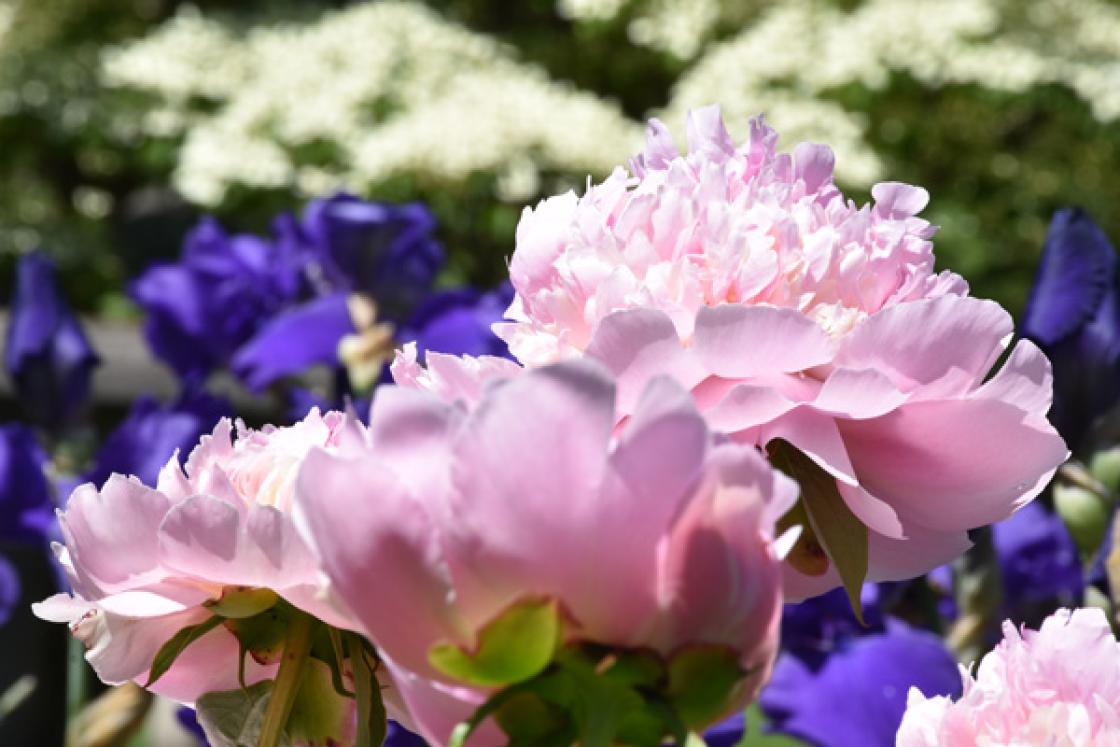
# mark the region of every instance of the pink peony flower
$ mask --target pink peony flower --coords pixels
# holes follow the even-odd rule
[[[584,354],[603,361],[618,380],[620,410],[627,415],[650,377],[666,373],[691,390],[709,425],[741,442],[764,446],[778,437],[792,443],[832,477],[848,509],[868,528],[869,580],[893,580],[915,576],[955,557],[969,546],[966,530],[1006,518],[1040,492],[1069,452],[1045,417],[1051,401],[1051,370],[1045,356],[1028,340],[1017,343],[1001,371],[985,381],[1013,334],[1012,318],[994,302],[968,297],[965,281],[950,272],[935,273],[930,224],[916,215],[929,200],[923,189],[893,182],[873,187],[874,204],[856,207],[832,183],[833,154],[827,147],[802,143],[791,155],[776,152],[777,135],[760,118],[752,122],[749,141],[736,149],[713,106],[689,114],[687,155],[679,155],[662,123],[651,121],[646,151],[580,198],[570,193],[546,200],[523,214],[509,271],[517,294],[498,332],[525,366],[535,366]],[[837,570],[828,564],[803,573],[787,565],[786,596],[796,600],[839,585]]]
[[[99,492],[91,483],[76,488],[59,520],[66,546],[56,545],[55,552],[67,574],[74,594],[58,594],[32,607],[39,618],[70,624],[73,634],[87,645],[87,659],[104,682],[116,684],[132,680],[144,685],[157,651],[182,628],[208,620],[214,614],[205,606],[241,589],[268,589],[324,621],[340,627],[354,627],[327,599],[314,556],[296,531],[291,516],[295,479],[301,462],[313,446],[333,451],[349,440],[360,440],[362,425],[338,412],[322,415],[316,410],[294,426],[253,431],[238,423],[237,440],[231,440],[232,424],[225,419],[195,448],[182,469],[175,454],[164,468],[154,489],[131,477],[112,475]],[[191,644],[151,689],[181,702],[192,703],[203,693],[238,688],[239,642],[228,629],[220,625]],[[272,678],[277,666],[247,659],[246,683]]]
[[[897,740],[898,747],[1024,747],[1042,745],[1057,747],[1120,747],[1120,644],[1115,640],[1104,613],[1097,608],[1060,610],[1045,620],[1039,630],[1017,630],[1010,621],[1004,622],[1004,640],[981,660],[975,679],[962,668],[963,694],[956,703],[945,697],[926,698],[912,687]]]
[[[597,364],[572,360],[484,386],[473,407],[405,387],[380,387],[371,414],[369,453],[332,454],[318,449],[307,458],[297,486],[297,509],[332,585],[392,668],[413,718],[429,740],[443,745],[453,724],[466,719],[489,690],[468,686],[431,662],[432,647],[447,643],[474,651],[483,628],[525,600],[552,600],[562,610],[564,641],[653,650],[666,657],[693,643],[729,647],[746,671],[738,703],[753,698],[768,675],[776,650],[781,600],[779,544],[774,542],[774,523],[796,500],[796,485],[768,465],[754,448],[720,441],[711,434],[686,391],[665,377],[653,379],[637,402],[628,421],[617,429],[614,385]],[[471,744],[498,743],[492,731]]]

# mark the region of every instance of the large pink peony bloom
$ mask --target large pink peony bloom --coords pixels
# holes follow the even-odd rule
[[[924,189],[887,182],[873,187],[874,204],[857,208],[832,183],[833,154],[827,147],[802,143],[791,155],[776,152],[777,134],[757,119],[746,144],[736,149],[713,106],[689,114],[687,155],[679,155],[662,123],[651,121],[647,149],[631,162],[631,176],[621,169],[579,198],[570,193],[546,200],[523,214],[509,271],[517,294],[504,322],[494,326],[524,365],[535,366],[585,353],[604,362],[618,380],[620,409],[627,414],[650,377],[666,373],[691,390],[711,427],[761,447],[778,437],[793,444],[833,477],[848,508],[869,528],[869,580],[891,580],[914,576],[951,559],[968,547],[966,530],[1005,518],[1040,492],[1068,451],[1045,417],[1051,401],[1051,371],[1045,356],[1029,341],[1018,342],[1000,372],[984,382],[1014,333],[1012,318],[994,302],[967,297],[966,283],[951,272],[935,273],[930,224],[916,215],[929,199]],[[788,569],[787,596],[800,599],[840,584],[834,567],[804,573]]]
[[[1049,745],[1056,747],[1120,747],[1120,644],[1115,640],[1103,611],[1095,608],[1072,610],[1061,609],[1045,620],[1039,630],[1017,630],[1010,621],[1004,623],[1004,640],[982,659],[974,679],[967,670],[962,670],[964,693],[956,703],[943,696],[928,699],[912,688],[897,740],[898,747],[967,747]]]
[[[781,602],[779,551],[773,536],[775,522],[795,501],[796,485],[771,469],[755,449],[714,439],[687,392],[667,378],[655,378],[635,404],[629,421],[617,429],[614,385],[597,364],[576,360],[489,382],[471,408],[416,388],[380,387],[371,414],[369,449],[364,454],[313,452],[303,467],[297,489],[298,512],[335,590],[389,662],[412,716],[430,740],[442,745],[454,723],[465,720],[487,691],[467,688],[429,661],[435,645],[447,642],[473,651],[480,629],[525,599],[553,599],[564,613],[566,639],[625,648],[647,648],[668,656],[690,643],[730,646],[747,672],[739,700],[752,699],[767,677],[776,649]],[[492,733],[471,744],[487,744],[498,738]]]
[[[181,629],[208,620],[213,614],[204,604],[221,599],[224,593],[244,587],[270,589],[303,610],[340,627],[354,626],[326,598],[315,557],[295,530],[291,514],[295,479],[300,465],[312,446],[332,450],[351,439],[361,440],[361,425],[341,413],[313,413],[295,426],[254,431],[239,425],[236,440],[231,440],[232,424],[225,419],[193,450],[183,469],[174,455],[162,472],[154,490],[134,479],[114,474],[99,491],[89,483],[76,488],[59,520],[66,546],[56,545],[56,554],[66,571],[74,593],[56,595],[34,606],[35,613],[46,620],[69,623],[75,636],[87,644],[87,658],[103,681],[113,684],[134,680],[144,685],[157,650]],[[239,643],[231,632],[220,625],[190,645],[151,690],[185,703],[193,703],[202,693],[238,688]],[[276,665],[258,663],[248,658],[245,675],[248,683],[273,677]]]

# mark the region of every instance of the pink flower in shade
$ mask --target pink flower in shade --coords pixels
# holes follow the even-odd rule
[[[943,696],[928,699],[912,687],[897,739],[897,747],[1120,747],[1120,644],[1114,638],[1104,613],[1097,608],[1074,609],[1060,609],[1044,621],[1039,630],[1017,629],[1010,621],[1004,622],[1004,640],[981,660],[975,678],[962,667],[963,694],[957,702]]]
[[[668,655],[691,643],[730,646],[748,672],[741,689],[743,701],[754,697],[769,672],[776,649],[781,600],[779,553],[789,541],[774,543],[774,523],[796,500],[796,485],[771,469],[755,448],[721,441],[711,434],[687,392],[666,377],[652,379],[624,425],[617,427],[614,384],[598,364],[572,361],[489,382],[471,408],[422,390],[388,386],[378,389],[371,416],[368,454],[332,454],[317,449],[307,459],[297,484],[297,511],[333,587],[392,667],[412,717],[430,741],[445,743],[452,725],[466,719],[488,692],[464,687],[428,661],[431,648],[445,641],[473,651],[479,630],[525,598],[554,600],[563,612],[567,641],[649,649]],[[471,744],[488,744],[497,739],[492,731]]]
[[[342,414],[313,412],[292,427],[251,430],[239,424],[236,440],[231,440],[232,424],[225,419],[193,451],[182,469],[175,455],[164,468],[154,489],[133,478],[113,474],[99,492],[91,483],[76,488],[59,520],[65,543],[54,550],[69,579],[73,594],[59,594],[33,606],[39,618],[70,624],[73,634],[88,646],[87,658],[103,681],[114,684],[132,680],[145,684],[156,652],[182,628],[203,622],[214,614],[204,605],[221,598],[229,588],[267,588],[320,619],[340,627],[354,627],[327,599],[314,556],[296,531],[291,517],[294,483],[301,462],[313,446],[333,451],[349,440],[361,440],[361,424]],[[192,703],[205,692],[238,688],[239,643],[231,632],[220,625],[190,645],[151,689],[181,702]],[[249,658],[245,674],[248,683],[274,677],[276,665],[261,665]]]
[[[757,118],[746,145],[735,147],[713,106],[689,114],[687,155],[678,153],[662,123],[651,121],[646,151],[580,198],[570,193],[549,199],[523,214],[509,271],[517,294],[498,332],[523,364],[533,366],[584,354],[602,361],[618,379],[620,413],[629,414],[650,376],[668,374],[691,391],[711,427],[741,442],[764,446],[777,437],[789,441],[835,478],[845,504],[869,530],[869,581],[915,577],[961,553],[969,544],[965,530],[1004,519],[1039,493],[1069,452],[1045,417],[1051,401],[1051,365],[1031,342],[1020,341],[998,374],[984,382],[1014,333],[1012,318],[994,302],[967,297],[966,282],[950,272],[935,273],[930,224],[916,215],[929,200],[924,189],[896,183],[876,184],[872,206],[847,202],[832,181],[833,154],[827,147],[802,143],[791,155],[776,152],[777,134]],[[835,567],[810,576],[787,566],[786,596],[801,599],[839,585]]]

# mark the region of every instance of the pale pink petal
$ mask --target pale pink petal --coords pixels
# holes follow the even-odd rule
[[[76,489],[70,499],[66,511],[60,514],[59,521],[83,595],[90,597],[122,590],[156,580],[164,575],[158,564],[157,530],[170,504],[166,497],[142,484],[136,479],[113,474],[99,492],[89,483]]]
[[[383,466],[373,459],[349,460],[316,449],[306,459],[297,482],[296,508],[300,523],[314,541],[315,550],[334,587],[374,642],[414,670],[435,676],[427,660],[428,647],[441,640],[461,641],[449,596],[450,590],[436,534],[425,505]]]
[[[741,431],[768,423],[796,408],[798,403],[786,397],[774,387],[748,384],[732,384],[725,395],[704,411],[705,417],[711,427],[719,432],[732,433]],[[698,401],[702,401],[700,396],[697,396]],[[697,390],[697,395],[703,394]]]
[[[906,537],[903,541],[872,532],[869,539],[869,581],[893,581],[913,578],[954,560],[963,554],[972,544],[964,530],[942,532],[928,529],[912,523],[904,527]]]
[[[863,419],[877,417],[893,410],[906,401],[907,396],[896,388],[889,378],[873,369],[856,370],[845,368],[838,368],[829,374],[813,403],[814,409],[848,418]]]
[[[287,515],[270,506],[253,505],[243,515],[225,501],[200,494],[178,503],[168,512],[159,532],[159,557],[165,567],[178,573],[213,583],[270,588],[280,593],[289,586],[316,582],[317,571],[314,559]]]
[[[446,552],[459,594],[460,608],[474,626],[493,618],[525,585],[546,594],[587,582],[578,570],[587,550],[586,534],[596,528],[601,508],[596,493],[606,462],[606,447],[614,422],[613,386],[600,367],[588,361],[573,361],[534,370],[496,387],[471,415],[454,451],[457,463],[471,466],[454,476],[457,490],[451,510],[457,520],[450,526]]]
[[[1060,437],[1040,416],[1030,415],[1009,404],[991,399],[912,402],[879,419],[839,422],[848,453],[863,488],[892,505],[905,522],[911,520],[932,529],[954,531],[993,523],[1007,517],[1016,507],[1029,501],[1043,488],[1068,453]]]
[[[700,154],[717,161],[725,160],[735,154],[735,144],[724,126],[718,105],[710,105],[690,110],[687,116],[687,140],[690,154]]]
[[[182,652],[170,670],[149,689],[153,692],[192,707],[203,693],[232,690],[242,687],[237,675],[236,663],[240,654],[240,646],[236,636],[220,625],[195,641]],[[251,685],[261,681],[275,678],[279,665],[262,665],[255,661],[251,655],[245,658],[245,685]],[[147,670],[136,680],[142,685],[147,679]]]
[[[886,375],[897,387],[906,392],[922,387],[923,397],[931,398],[936,390],[941,396],[962,394],[984,378],[1004,348],[1004,340],[1011,334],[1013,323],[1010,315],[994,302],[967,297],[944,296],[896,305],[872,315],[845,338],[836,357],[835,366],[856,369],[874,369]],[[934,390],[930,386],[944,379],[952,386]]]
[[[407,709],[409,719],[416,730],[433,745],[445,745],[456,725],[469,719],[474,712],[487,698],[487,693],[449,685],[418,676],[401,667],[391,660],[385,660],[393,682]],[[508,739],[491,719],[487,719],[479,726],[466,743],[467,747],[499,747],[507,743]]]
[[[807,192],[814,193],[823,185],[831,181],[835,158],[832,149],[827,146],[805,142],[798,145],[794,151],[794,162],[796,175],[805,182]]]
[[[1050,362],[1038,347],[1030,340],[1021,340],[1015,345],[1008,360],[996,375],[977,390],[974,396],[1007,402],[1017,406],[1026,412],[1044,414],[1050,409],[1053,392],[1053,378]]]
[[[638,636],[658,610],[655,568],[662,538],[700,483],[710,438],[707,428],[687,392],[668,378],[657,378],[647,388],[611,456],[598,500],[597,517],[579,540],[583,550],[571,559],[573,579],[596,576],[596,585],[573,583],[562,589],[567,608],[587,631],[602,639],[641,645],[648,642]],[[602,594],[603,589],[626,589],[626,594]]]
[[[872,190],[872,196],[875,201],[876,211],[890,218],[906,218],[916,215],[924,209],[929,201],[929,192],[923,188],[898,182],[883,182],[873,185]]]
[[[833,344],[820,326],[800,313],[792,310],[765,306],[746,306],[724,305],[702,308],[697,312],[694,346],[697,356],[711,374],[728,378],[749,378],[753,376],[800,371],[829,362],[833,356]]]
[[[759,440],[763,445],[775,439],[784,439],[795,446],[809,457],[819,466],[838,480],[853,485],[859,484],[835,419],[806,408],[798,408],[761,428]]]
[[[669,317],[662,312],[651,309],[634,309],[611,313],[600,323],[587,350],[588,357],[598,360],[616,377],[618,392],[618,408],[621,413],[632,412],[647,383],[656,375],[668,375],[687,388],[692,388],[708,374],[689,352],[682,347],[675,327]]]
[[[449,459],[451,434],[459,427],[463,418],[463,411],[426,392],[410,389],[400,386],[379,386],[375,393],[370,419],[370,447],[374,453],[396,467],[397,474],[418,496],[427,492],[434,494],[447,491],[448,470],[433,467]]]

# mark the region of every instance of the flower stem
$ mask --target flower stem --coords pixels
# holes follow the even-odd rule
[[[305,665],[309,657],[312,639],[313,618],[297,609],[292,615],[286,633],[282,658],[262,723],[257,747],[276,747],[279,743],[297,694]]]

